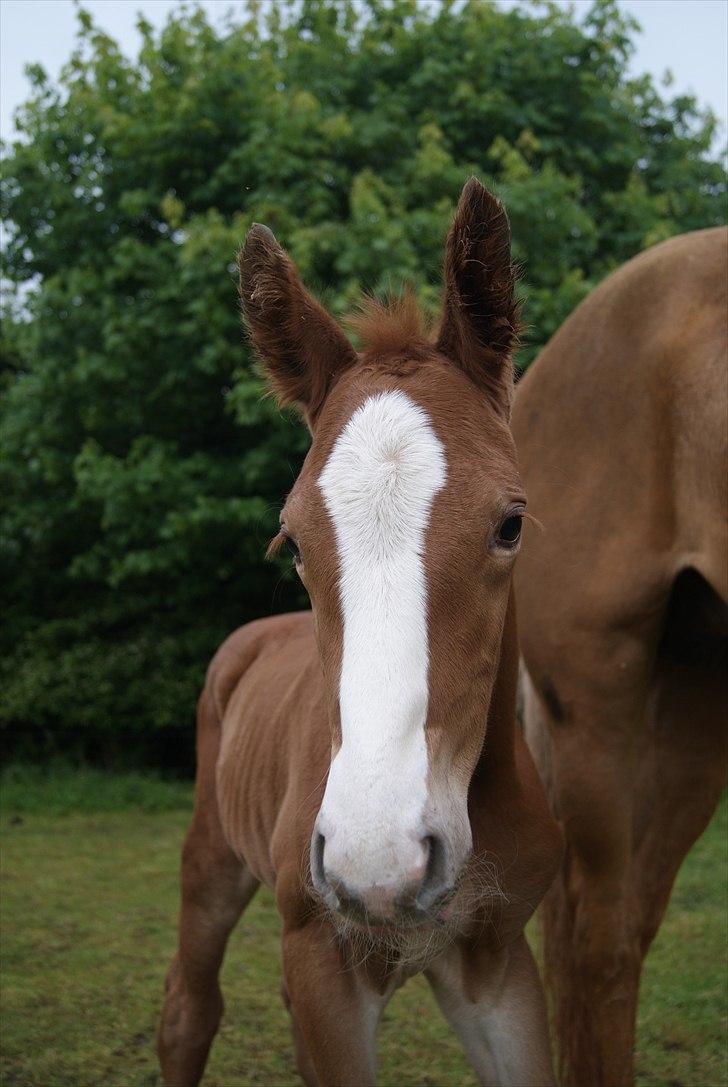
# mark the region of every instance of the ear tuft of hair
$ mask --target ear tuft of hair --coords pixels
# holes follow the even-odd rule
[[[464,186],[446,242],[444,269],[445,292],[443,315],[437,342],[438,349],[459,364],[475,382],[486,388],[499,408],[508,416],[512,396],[513,374],[511,354],[518,338],[519,308],[515,296],[515,270],[511,260],[511,233],[507,215],[500,201],[472,176]]]

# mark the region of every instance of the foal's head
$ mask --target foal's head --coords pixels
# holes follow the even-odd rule
[[[436,340],[422,333],[413,300],[408,299],[387,308],[370,303],[356,322],[364,350],[358,353],[334,321],[303,287],[293,263],[264,226],[252,227],[240,257],[242,301],[252,337],[280,399],[300,404],[312,433],[312,446],[281,515],[281,537],[293,554],[297,571],[310,595],[327,694],[332,743],[330,772],[311,843],[311,873],[315,887],[329,907],[354,919],[411,924],[437,917],[468,859],[472,846],[467,807],[468,787],[483,746],[525,500],[508,423],[512,384],[511,349],[516,322],[508,220],[502,206],[473,178],[466,184],[446,243],[444,311]]]

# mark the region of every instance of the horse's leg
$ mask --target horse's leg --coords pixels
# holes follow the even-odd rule
[[[375,1034],[381,1012],[387,998],[366,983],[360,970],[350,966],[328,923],[316,917],[302,927],[284,928],[283,943],[284,986],[289,998],[300,1070],[306,1083],[322,1087],[372,1087],[376,1079]]]
[[[258,884],[247,868],[197,816],[187,836],[182,855],[182,900],[179,927],[179,947],[167,976],[166,995],[158,1036],[158,1050],[164,1082],[168,1087],[194,1087],[202,1076],[211,1044],[219,1025],[223,1010],[223,1002],[218,976],[228,938],[241,913],[257,889]]]
[[[282,987],[282,998],[291,1020],[291,1025],[297,1069],[305,1087],[318,1087],[318,1081],[302,1035],[295,1016],[285,984]]]
[[[544,762],[552,803],[565,831],[566,853],[563,868],[546,897],[541,911],[547,981],[553,990],[562,1075],[567,1087],[628,1087],[633,1081],[634,1034],[642,956],[639,932],[639,910],[633,876],[633,798],[639,738],[644,726],[646,691],[643,669],[623,667],[618,691],[597,669],[592,679],[579,683],[551,674],[548,703],[531,693],[526,701],[526,731],[537,761]],[[614,668],[630,654],[613,645],[602,656]]]
[[[643,791],[651,810],[646,815],[635,864],[642,912],[641,950],[646,953],[661,923],[676,875],[685,856],[707,825],[714,811],[725,783],[728,754],[726,723],[728,719],[728,689],[722,660],[709,662],[667,660],[658,665],[651,711],[651,737],[654,744],[654,775],[649,787]]]
[[[679,864],[712,813],[725,778],[726,752],[724,726],[727,702],[721,641],[726,635],[725,605],[708,589],[690,581],[688,593],[670,588],[671,595],[633,635],[615,630],[608,636],[587,638],[541,672],[541,697],[527,686],[526,730],[534,755],[544,772],[552,802],[566,832],[566,863],[543,907],[547,976],[555,991],[562,1064],[567,1084],[628,1085],[633,1081],[634,1030],[642,959],[660,923]]]
[[[220,740],[220,725],[210,690],[205,688],[198,707],[197,752],[198,767],[195,813],[182,850],[181,895],[178,947],[166,979],[166,995],[157,1037],[157,1046],[164,1082],[169,1087],[194,1087],[202,1075],[211,1043],[218,1028],[223,1009],[218,974],[229,935],[259,885],[246,866],[231,850],[223,834],[217,804],[216,769]]]
[[[478,947],[455,945],[441,956],[427,971],[427,976],[442,1012],[461,1040],[466,1054],[481,1084],[491,1087],[510,1085],[521,1087],[537,1087],[554,1084],[551,1061],[545,1005],[540,978],[526,939],[522,938],[493,955]]]

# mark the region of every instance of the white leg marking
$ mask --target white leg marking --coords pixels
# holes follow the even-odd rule
[[[425,411],[399,390],[370,397],[351,417],[334,446],[318,482],[335,530],[341,571],[340,590],[343,619],[343,650],[340,689],[342,744],[333,761],[321,813],[329,857],[335,857],[339,874],[355,873],[354,884],[382,884],[397,879],[406,868],[418,864],[423,850],[419,839],[427,796],[427,753],[424,729],[428,704],[428,650],[426,577],[423,559],[426,531],[434,497],[447,481],[445,453]]]

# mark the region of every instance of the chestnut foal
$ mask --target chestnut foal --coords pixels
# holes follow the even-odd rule
[[[446,244],[444,314],[435,343],[424,336],[411,298],[385,308],[370,301],[356,323],[365,348],[360,354],[303,286],[290,259],[264,226],[252,227],[240,256],[241,298],[251,334],[280,400],[299,404],[313,435],[311,449],[282,513],[278,544],[290,548],[313,610],[254,622],[233,633],[214,657],[199,704],[196,812],[183,851],[179,949],[169,973],[158,1044],[165,1084],[188,1087],[199,1082],[224,1007],[217,977],[229,933],[261,882],[273,888],[283,921],[283,996],[290,1011],[300,1073],[308,1085],[361,1085],[375,1082],[375,1030],[385,1003],[408,976],[423,970],[483,1084],[552,1084],[543,990],[522,931],[561,862],[561,840],[532,761],[515,723],[518,652],[511,578],[525,502],[509,426],[512,379],[510,352],[516,321],[508,220],[500,203],[472,178],[464,189]]]

